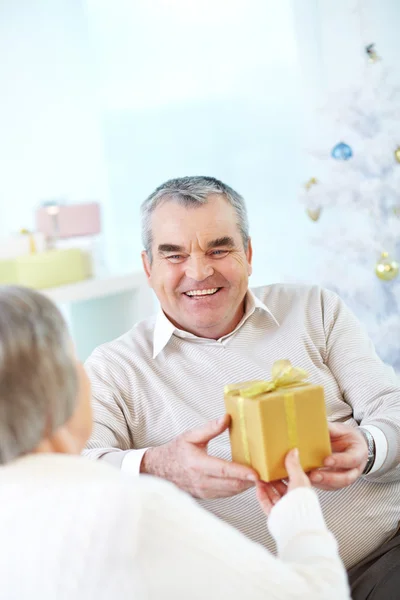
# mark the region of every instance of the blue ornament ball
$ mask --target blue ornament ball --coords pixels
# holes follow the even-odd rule
[[[343,142],[341,142],[334,146],[332,150],[331,154],[334,159],[339,160],[348,160],[352,157],[353,153],[351,147],[347,144]]]

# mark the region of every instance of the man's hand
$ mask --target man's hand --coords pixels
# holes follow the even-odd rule
[[[368,458],[368,447],[365,438],[359,430],[351,426],[339,423],[330,423],[329,428],[333,454],[324,460],[324,468],[320,470],[315,470],[309,473],[310,480],[315,487],[323,490],[334,491],[352,485],[361,475],[366,465]]]
[[[181,489],[198,498],[205,499],[228,497],[238,494],[253,486],[259,478],[257,473],[249,467],[209,456],[207,452],[208,442],[222,433],[229,427],[230,417],[226,415],[222,418],[209,422],[203,426],[182,434],[167,444],[147,450],[144,455],[141,467],[141,473],[147,473],[171,481]]]

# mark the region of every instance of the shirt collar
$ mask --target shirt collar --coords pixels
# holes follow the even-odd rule
[[[200,338],[188,332],[180,330],[174,326],[162,310],[160,309],[156,319],[153,337],[153,358],[156,358],[168,343],[173,335],[184,338],[200,341],[204,340],[206,343],[210,341],[205,338]],[[230,333],[222,337],[219,341],[226,339],[240,329],[250,316],[258,309],[265,311],[270,316],[279,327],[279,323],[267,306],[249,289],[246,294],[245,303],[246,309],[243,318],[234,330]]]

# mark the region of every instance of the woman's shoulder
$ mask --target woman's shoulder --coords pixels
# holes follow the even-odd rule
[[[10,488],[9,483],[15,492],[19,490],[21,494],[40,494],[42,490],[46,490],[46,497],[62,495],[72,500],[73,496],[78,496],[81,503],[90,502],[95,498],[97,505],[111,502],[113,497],[117,502],[119,498],[128,498],[128,503],[135,501],[136,505],[153,501],[157,502],[172,497],[185,495],[180,492],[171,484],[160,479],[145,475],[141,476],[132,476],[103,461],[94,461],[82,456],[78,456],[59,454],[31,454],[0,467],[0,494]]]

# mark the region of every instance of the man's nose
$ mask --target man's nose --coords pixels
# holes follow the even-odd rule
[[[187,278],[192,279],[196,281],[202,281],[213,275],[214,271],[209,258],[205,257],[196,257],[192,256],[187,263],[186,274],[185,272]]]

